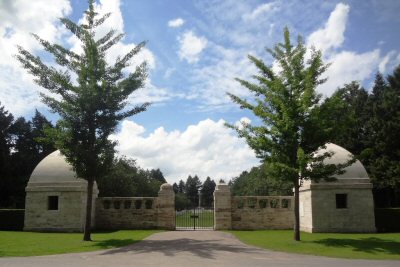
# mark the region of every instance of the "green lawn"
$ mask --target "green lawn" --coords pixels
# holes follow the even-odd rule
[[[24,256],[45,255],[66,253],[92,251],[96,250],[114,248],[123,246],[137,242],[150,235],[160,231],[154,230],[122,230],[118,231],[100,232],[91,234],[93,242],[82,242],[83,234],[81,233],[42,233],[32,232],[10,231],[0,231],[0,257],[11,256]]]
[[[301,237],[302,241],[299,242],[293,241],[293,230],[261,230],[257,231],[228,231],[245,243],[263,248],[279,251],[283,251],[293,253],[309,254],[323,256],[343,258],[372,259],[393,259],[400,260],[400,233],[353,234],[323,233],[301,233]]]
[[[214,212],[211,210],[203,210],[200,212],[196,211],[197,218],[191,218],[192,215],[194,215],[193,211],[188,210],[181,213],[176,216],[176,227],[193,227],[194,219],[196,224],[196,228],[212,228],[214,223]]]

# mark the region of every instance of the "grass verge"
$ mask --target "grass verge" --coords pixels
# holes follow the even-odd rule
[[[96,232],[92,234],[92,242],[82,242],[83,234],[81,233],[43,233],[33,232],[11,231],[0,231],[0,257],[11,256],[31,256],[46,255],[66,253],[83,252],[120,247],[135,243],[143,239],[152,234],[161,231],[155,230],[122,230],[118,231]]]
[[[301,233],[301,237],[302,241],[298,242],[293,240],[293,230],[258,230],[256,231],[228,231],[244,243],[267,249],[286,252],[304,254],[341,258],[358,259],[391,259],[400,260],[400,233],[376,233],[370,234],[326,233]]]

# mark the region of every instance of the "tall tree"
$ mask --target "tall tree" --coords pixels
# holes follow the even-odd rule
[[[240,127],[236,125],[227,125],[237,131],[240,137],[245,138],[248,144],[267,167],[268,175],[277,179],[286,179],[291,182],[294,188],[294,215],[295,219],[294,232],[294,239],[300,241],[299,192],[300,185],[304,179],[318,180],[323,179],[332,180],[334,174],[343,173],[342,169],[348,164],[335,165],[322,163],[325,159],[332,156],[332,152],[318,154],[314,152],[320,147],[323,147],[328,140],[325,124],[321,123],[320,108],[320,96],[316,92],[316,87],[324,82],[320,77],[328,67],[322,63],[321,52],[311,48],[310,58],[306,61],[305,56],[307,50],[301,37],[298,37],[297,45],[293,46],[290,39],[289,30],[284,28],[284,42],[276,44],[273,49],[267,49],[281,69],[280,71],[274,71],[272,66],[268,66],[260,59],[250,56],[249,58],[259,70],[258,74],[253,76],[257,83],[254,83],[240,79],[235,79],[254,94],[254,101],[250,101],[228,93],[233,102],[239,104],[241,108],[250,110],[261,119],[262,125],[252,125],[244,122]]]
[[[368,136],[368,144],[363,152],[361,156],[365,163],[374,185],[375,193],[383,197],[374,198],[379,201],[378,206],[394,206],[400,204],[400,141],[398,137],[400,130],[400,66],[394,70],[393,75],[389,75],[387,84],[381,74],[377,73],[369,104],[371,115],[367,125]]]
[[[199,197],[199,193],[198,191],[202,185],[200,180],[198,176],[196,175],[192,177],[193,176],[189,175],[186,181],[185,190],[186,195],[190,202],[193,207],[197,206],[198,205]]]
[[[51,122],[41,113],[37,110],[35,110],[35,114],[32,118],[31,124],[32,126],[32,132],[33,138],[36,144],[35,149],[38,155],[39,159],[40,160],[51,153],[51,152],[55,151],[54,143],[53,140],[48,140],[50,139],[46,138],[45,132],[47,129],[51,129],[54,128]],[[38,163],[40,162],[36,162],[36,164]]]
[[[213,194],[215,190],[216,184],[214,180],[210,180],[212,179],[209,177],[207,177],[205,181],[203,183],[201,190],[201,202],[203,207],[207,207],[208,208],[212,206],[213,200]]]
[[[330,131],[331,141],[345,148],[355,155],[359,155],[365,147],[367,138],[366,126],[367,122],[370,118],[370,111],[368,107],[368,92],[357,82],[354,81],[336,90],[331,97],[327,98],[321,105],[321,114],[327,124],[327,129]]]
[[[254,195],[258,196],[277,195],[290,195],[292,192],[292,183],[288,181],[276,180],[271,177],[267,176],[265,168],[265,163],[261,165],[253,168],[249,171],[244,171],[237,177],[233,178],[230,182],[231,190],[234,195],[243,196]]]
[[[57,147],[65,156],[68,162],[72,165],[78,176],[88,181],[86,215],[83,240],[91,241],[91,222],[93,186],[94,182],[107,173],[112,165],[116,144],[107,137],[114,132],[119,121],[125,118],[146,110],[148,103],[126,110],[126,101],[130,94],[139,88],[143,87],[147,74],[146,62],[138,66],[135,71],[128,75],[124,75],[123,69],[130,65],[131,58],[137,54],[145,44],[142,42],[123,57],[119,57],[112,66],[105,61],[106,51],[122,38],[124,34],[118,34],[113,30],[98,38],[95,33],[97,27],[102,24],[110,16],[109,12],[100,18],[94,9],[94,0],[88,0],[89,7],[85,14],[85,19],[83,23],[77,24],[67,18],[60,19],[67,29],[79,39],[82,45],[83,52],[78,54],[57,44],[52,44],[37,35],[33,34],[46,51],[53,55],[57,64],[68,70],[62,70],[46,65],[40,58],[33,55],[22,47],[18,47],[18,53],[17,58],[21,63],[35,78],[35,82],[49,91],[51,94],[41,94],[42,101],[49,106],[52,111],[59,114],[60,118],[54,130],[47,132],[49,137],[54,139]],[[76,83],[72,81],[72,77],[77,77]],[[58,96],[53,97],[52,93]]]
[[[186,189],[185,191],[185,182],[182,180],[180,180],[178,184],[178,192],[181,193],[185,193]]]
[[[12,141],[12,136],[11,129],[14,118],[0,103],[0,207],[6,207],[10,205],[10,200],[9,198],[11,181],[10,180],[11,169],[10,168],[11,155]]]

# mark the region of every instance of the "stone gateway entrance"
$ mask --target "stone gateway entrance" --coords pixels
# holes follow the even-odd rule
[[[106,230],[123,229],[205,230],[222,230],[235,229],[242,230],[265,229],[288,229],[293,228],[293,196],[232,196],[229,185],[220,182],[214,193],[214,208],[198,207],[198,201],[190,201],[188,206],[176,211],[175,202],[175,194],[170,184],[162,184],[157,197],[106,197],[98,198],[97,185],[93,190],[93,212],[92,217],[93,227]],[[346,168],[345,173],[337,176],[336,182],[305,182],[300,190],[300,226],[303,231],[314,232],[375,232],[374,215],[374,206],[372,196],[372,187],[367,173],[361,162],[357,161],[352,165]],[[40,162],[33,172],[26,188],[26,197],[24,231],[43,231],[78,232],[83,231],[85,214],[87,181],[78,178],[59,151],[55,151]],[[326,149],[335,153],[329,162],[335,164],[347,161],[350,152],[334,144],[327,144]]]
[[[175,222],[176,230],[214,230],[214,209],[207,209],[199,207],[195,207],[191,208],[189,208],[179,211],[177,209],[176,213]]]

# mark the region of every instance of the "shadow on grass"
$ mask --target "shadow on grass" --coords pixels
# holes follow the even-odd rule
[[[323,239],[316,241],[308,241],[311,243],[315,243],[323,245],[328,247],[343,248],[350,248],[354,251],[364,252],[370,254],[383,253],[396,255],[400,255],[400,242],[378,238],[372,237],[367,238],[354,239],[336,238],[329,238]]]
[[[106,239],[108,240],[103,240],[99,241],[93,240],[93,242],[92,246],[98,247],[103,249],[116,248],[120,247],[125,246],[136,243],[141,240],[127,239]]]

